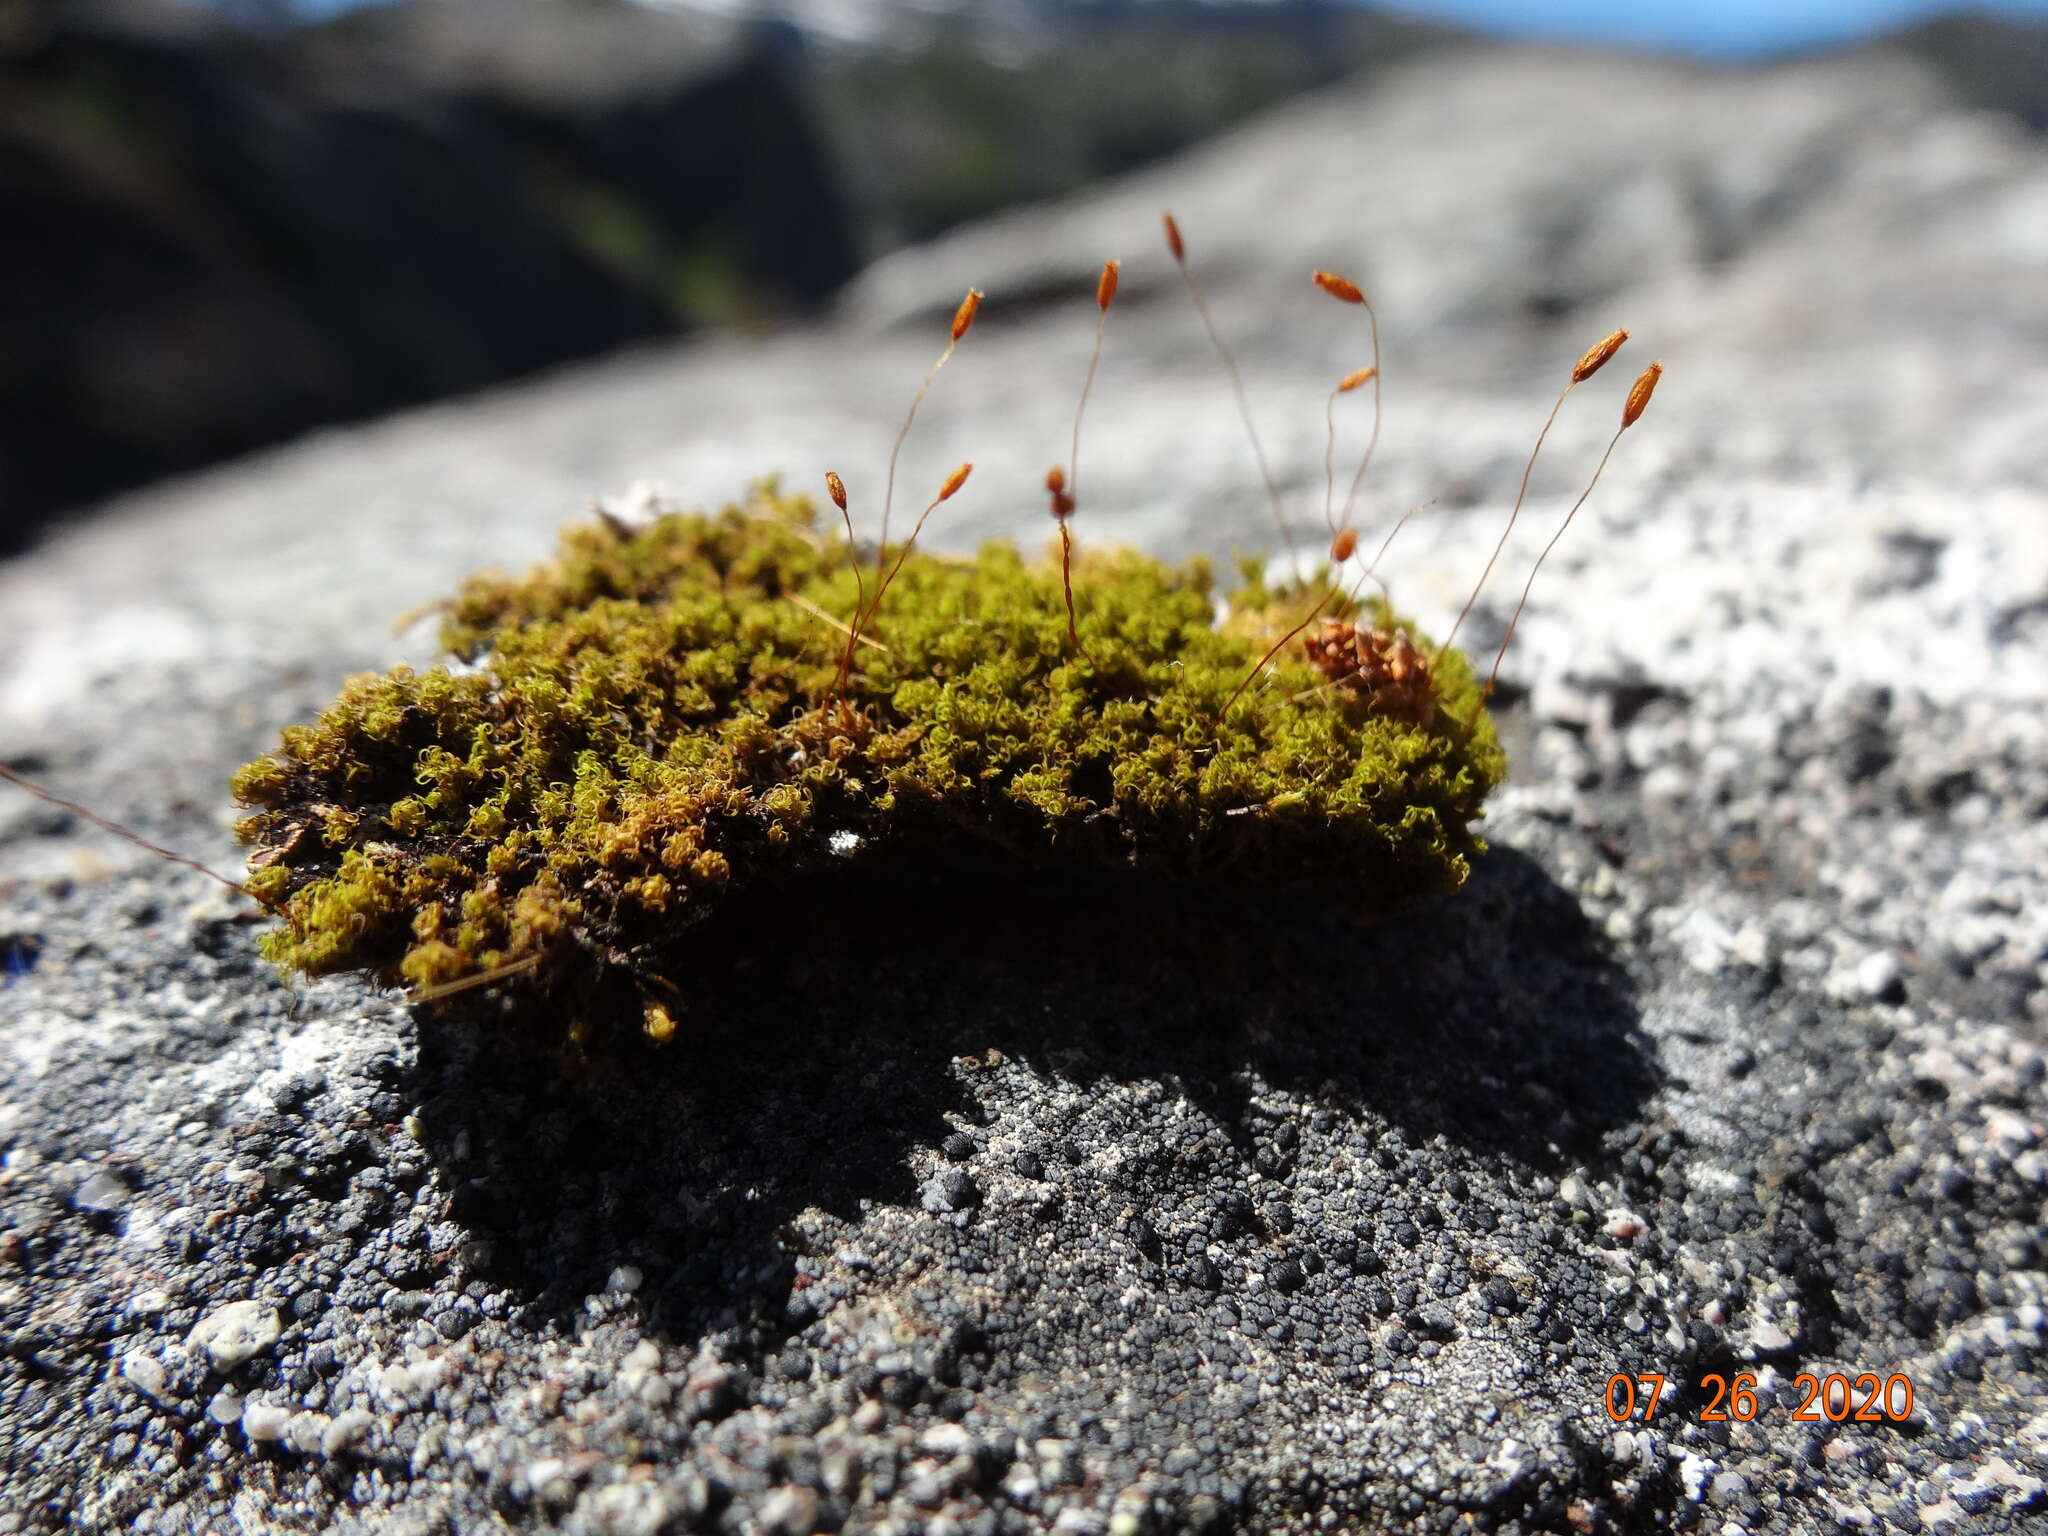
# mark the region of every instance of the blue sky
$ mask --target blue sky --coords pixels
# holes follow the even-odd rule
[[[1489,32],[1571,41],[1602,42],[1730,57],[1744,56],[1846,42],[1896,28],[1911,21],[1965,7],[1940,0],[1710,0],[1689,4],[1679,0],[1409,0],[1394,7],[1409,13],[1459,23]],[[1977,8],[2017,17],[2048,18],[2048,0],[1987,0]]]

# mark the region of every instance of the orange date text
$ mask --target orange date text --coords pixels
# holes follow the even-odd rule
[[[1898,1423],[1912,1418],[1915,1392],[1910,1379],[1898,1372],[1882,1378],[1874,1373],[1816,1375],[1804,1372],[1794,1377],[1789,1400],[1760,1398],[1756,1374],[1745,1372],[1729,1376],[1707,1373],[1696,1384],[1700,1406],[1695,1418],[1700,1422],[1748,1422],[1770,1407],[1789,1412],[1791,1419],[1809,1422]],[[1604,1407],[1614,1423],[1653,1423],[1666,1392],[1667,1377],[1645,1372],[1637,1375],[1615,1374],[1608,1379]]]

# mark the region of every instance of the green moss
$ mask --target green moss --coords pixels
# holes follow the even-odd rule
[[[265,942],[273,961],[303,973],[358,969],[432,990],[503,967],[526,989],[572,997],[600,980],[631,980],[650,1007],[685,998],[687,983],[664,970],[678,936],[739,887],[781,883],[799,896],[807,870],[867,860],[895,867],[973,857],[1076,870],[1129,867],[1243,888],[1302,891],[1370,917],[1457,887],[1481,846],[1470,827],[1505,764],[1467,664],[1456,652],[1435,655],[1423,723],[1389,713],[1311,668],[1298,641],[1223,715],[1254,663],[1314,600],[1309,588],[1269,587],[1255,567],[1220,627],[1206,567],[1173,570],[1128,551],[1086,552],[1074,567],[1082,653],[1071,654],[1059,570],[993,544],[971,560],[909,557],[839,697],[833,697],[843,636],[814,613],[852,614],[857,586],[841,543],[819,532],[808,503],[764,492],[715,516],[667,515],[635,534],[601,523],[566,530],[558,560],[521,577],[473,577],[448,607],[443,644],[476,670],[354,676],[319,720],[286,730],[279,754],[241,769],[233,783],[267,894],[284,896],[289,922]]]

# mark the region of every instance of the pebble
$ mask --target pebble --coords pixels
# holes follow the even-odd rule
[[[282,1321],[276,1309],[252,1300],[244,1300],[228,1304],[211,1313],[194,1326],[186,1340],[188,1347],[204,1350],[217,1371],[228,1371],[270,1348],[282,1334]]]
[[[1751,1344],[1760,1352],[1768,1354],[1782,1352],[1791,1348],[1793,1343],[1792,1337],[1786,1330],[1774,1323],[1767,1321],[1759,1323],[1752,1328],[1749,1335]]]
[[[941,1423],[926,1430],[918,1437],[919,1448],[929,1454],[943,1456],[971,1455],[977,1448],[977,1441],[971,1432],[957,1424]]]
[[[74,1208],[84,1212],[109,1215],[117,1213],[124,1209],[132,1198],[133,1192],[125,1181],[108,1170],[100,1169],[84,1179],[73,1191],[71,1201]]]
[[[1893,1001],[1903,988],[1901,968],[1896,956],[1888,951],[1876,951],[1867,955],[1858,963],[1854,975],[1856,988],[1863,996],[1872,1000]]]
[[[675,1496],[655,1481],[632,1479],[590,1488],[579,1497],[565,1527],[574,1536],[652,1536],[672,1528],[682,1508]],[[788,1528],[783,1536],[809,1536],[810,1524]],[[778,1532],[778,1527],[769,1523],[764,1503],[761,1524],[763,1532]]]
[[[1040,1493],[1040,1480],[1028,1463],[1020,1461],[1013,1464],[1002,1480],[1001,1487],[1004,1496],[1020,1509],[1029,1510],[1035,1507]]]
[[[163,1399],[167,1384],[167,1372],[162,1362],[152,1354],[141,1350],[131,1350],[122,1356],[120,1366],[122,1376],[150,1399],[159,1401]]]
[[[308,1410],[293,1414],[285,1432],[285,1440],[293,1449],[306,1454],[313,1454],[322,1451],[325,1436],[332,1422],[326,1414]]]
[[[955,1165],[944,1166],[921,1186],[920,1195],[923,1208],[936,1214],[953,1213],[967,1209],[979,1201],[979,1191],[972,1177],[965,1168]]]
[[[320,1454],[330,1458],[337,1457],[355,1446],[376,1421],[369,1412],[359,1409],[352,1409],[335,1416],[322,1432],[319,1443]]]
[[[1687,1498],[1694,1502],[1702,1501],[1717,1470],[1716,1462],[1687,1453],[1681,1456],[1677,1470],[1679,1479]]]
[[[241,1421],[244,1432],[251,1441],[272,1443],[284,1440],[292,1415],[292,1409],[273,1403],[256,1402],[243,1405]]]

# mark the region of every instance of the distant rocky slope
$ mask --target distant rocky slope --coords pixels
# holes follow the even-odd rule
[[[2012,1530],[2048,1508],[2048,1123],[2048,467],[2048,152],[2009,118],[1959,109],[1930,73],[1890,56],[1740,73],[1560,54],[1484,53],[1307,101],[1157,170],[906,253],[867,273],[837,319],[759,344],[685,344],[320,438],[118,502],[0,570],[0,742],[9,763],[226,866],[225,776],[362,666],[433,659],[423,633],[386,627],[480,563],[531,561],[588,495],[655,481],[698,503],[776,469],[803,487],[836,468],[872,529],[889,441],[969,282],[990,298],[909,438],[906,487],[975,459],[973,483],[932,521],[937,546],[1049,535],[1039,477],[1066,449],[1104,256],[1127,259],[1084,439],[1078,538],[1221,556],[1274,541],[1229,394],[1157,239],[1160,209],[1177,211],[1298,522],[1320,523],[1326,392],[1363,359],[1364,327],[1308,285],[1312,264],[1360,279],[1383,315],[1388,413],[1368,526],[1434,497],[1387,557],[1395,596],[1441,633],[1498,535],[1530,442],[1573,356],[1616,324],[1638,339],[1567,407],[1536,472],[1524,528],[1464,638],[1482,651],[1609,433],[1629,365],[1661,357],[1666,383],[1537,589],[1504,680],[1514,775],[1485,824],[1495,849],[1458,898],[1371,932],[1184,895],[1122,904],[1017,878],[803,892],[729,929],[661,1066],[563,1081],[346,980],[281,990],[232,900],[21,795],[1,793],[0,1529],[910,1532]],[[1903,1381],[1874,1423],[1801,1418],[1801,1375]],[[1668,1379],[1653,1423],[1610,1417],[1615,1375]],[[1712,1376],[1754,1391],[1753,1417],[1716,1420]]]
[[[172,0],[23,0],[0,15],[0,191],[12,218],[0,255],[0,549],[14,549],[49,512],[321,425],[463,391],[680,328],[776,315],[817,303],[854,270],[852,233],[788,50],[728,26],[691,25],[629,5],[410,5],[348,19],[318,33],[269,35],[233,28]]]
[[[2037,130],[2048,129],[2048,22],[2007,13],[1969,10],[1935,17],[1899,30],[1878,46],[1906,52],[1934,67],[1961,99],[1974,107],[2009,112]]]

